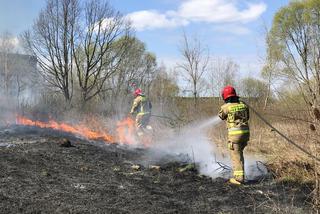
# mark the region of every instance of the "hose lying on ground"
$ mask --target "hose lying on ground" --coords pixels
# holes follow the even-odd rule
[[[309,152],[290,139],[273,126],[263,117],[251,106],[247,103],[242,100],[240,101],[242,102],[248,106],[262,121],[276,132],[288,142],[293,145],[301,151],[309,156],[315,160],[319,162],[320,162],[320,159]]]
[[[156,117],[164,119],[173,120],[171,117],[161,115],[157,115],[151,114],[151,117]]]

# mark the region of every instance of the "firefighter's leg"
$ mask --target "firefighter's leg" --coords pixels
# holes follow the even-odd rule
[[[141,124],[143,128],[146,128],[149,123],[150,119],[150,114],[144,114],[142,117]]]
[[[233,170],[234,169],[233,173],[234,177],[237,181],[242,182],[244,181],[245,174],[244,167],[244,162],[243,149],[244,151],[243,143],[236,143],[234,147],[236,155],[235,154],[234,161],[233,160],[234,164]]]
[[[150,114],[147,114],[145,120],[145,126],[144,126],[149,133],[152,132],[153,129],[152,128],[149,124],[150,120],[150,116],[151,118]]]
[[[151,126],[149,124],[148,126],[150,119],[150,114],[145,114],[144,117],[143,121],[144,125],[144,127],[143,125],[145,133],[144,138],[144,145],[147,147],[151,145],[153,136],[153,131]]]
[[[143,135],[143,126],[142,121],[143,123],[142,119],[143,121],[143,115],[139,115],[139,113],[136,117],[136,128],[137,134],[139,137]]]
[[[233,178],[237,181],[241,183],[244,181],[244,161],[243,152],[244,146],[243,148],[242,143],[235,143],[229,142],[229,146],[231,154],[232,163],[233,173]]]

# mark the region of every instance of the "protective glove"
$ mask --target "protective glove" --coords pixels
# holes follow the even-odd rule
[[[234,150],[233,143],[232,142],[228,142],[227,147],[228,145],[228,149],[233,150]]]
[[[130,112],[127,116],[127,117],[132,118],[134,118],[134,113]]]

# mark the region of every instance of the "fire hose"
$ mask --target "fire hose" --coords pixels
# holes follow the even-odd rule
[[[157,115],[151,114],[151,117],[156,117],[170,120],[174,120],[173,119],[167,116],[159,115]]]
[[[289,143],[291,144],[301,151],[306,154],[310,157],[319,162],[320,162],[320,159],[312,154],[310,152],[303,148],[292,140],[288,138],[285,134],[282,133],[277,129],[269,122],[259,113],[251,106],[247,103],[242,100],[240,101],[242,102],[248,106],[258,117],[260,119],[268,126],[277,133]]]

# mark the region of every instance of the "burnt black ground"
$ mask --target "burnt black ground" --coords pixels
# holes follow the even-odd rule
[[[68,135],[63,136],[59,133],[49,131],[17,127],[8,131],[0,130],[0,213],[311,213],[308,196],[311,192],[308,187],[290,183],[278,183],[270,179],[252,184],[239,187],[233,186],[225,182],[223,178],[213,179],[199,175],[194,171],[178,172],[179,168],[183,167],[183,163],[175,162],[168,162],[162,165],[160,170],[151,169],[143,165],[139,170],[133,169],[133,165],[141,162],[146,151],[142,149],[130,149],[114,144],[106,146],[98,143],[94,144]],[[75,147],[60,147],[58,143],[62,137],[68,137]],[[8,144],[13,146],[4,146]]]

